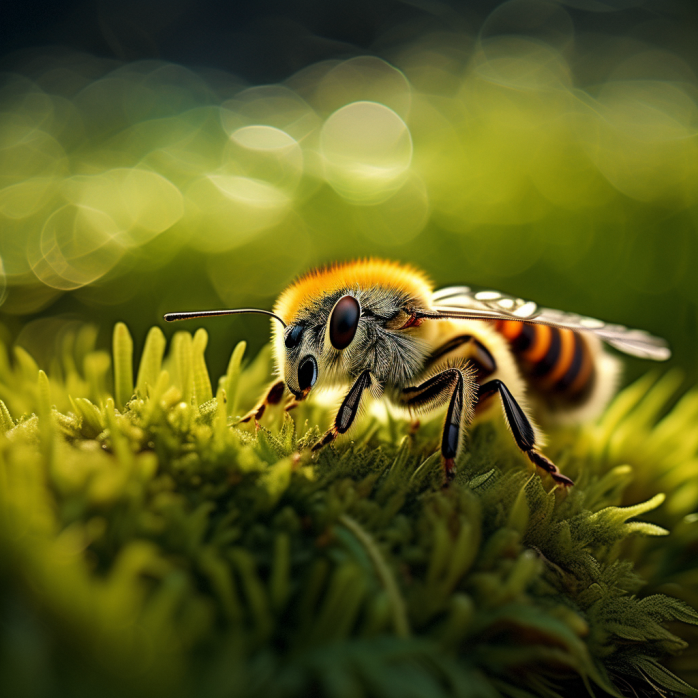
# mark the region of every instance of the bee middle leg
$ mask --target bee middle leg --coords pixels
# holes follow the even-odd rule
[[[472,418],[475,395],[475,384],[468,372],[458,368],[447,368],[418,386],[403,388],[399,399],[402,405],[414,410],[435,409],[448,400],[448,407],[441,440],[441,452],[443,460],[445,483],[453,480],[455,476],[455,460],[460,451],[465,429]]]
[[[478,386],[477,395],[477,401],[483,400],[495,393],[499,393],[507,422],[519,449],[524,452],[532,463],[549,473],[556,482],[565,486],[570,486],[574,484],[571,479],[563,475],[554,463],[537,450],[535,432],[531,423],[506,386],[502,381],[495,379]]]

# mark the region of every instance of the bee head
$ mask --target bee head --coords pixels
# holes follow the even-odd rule
[[[357,298],[348,294],[331,300],[331,307],[325,300],[325,308],[317,307],[284,328],[282,337],[284,354],[284,373],[288,388],[298,400],[304,400],[317,382],[321,371],[336,373],[336,364],[340,353],[351,345],[357,332],[361,316],[361,308]]]
[[[274,352],[277,371],[295,397],[302,401],[314,388],[346,386],[364,372],[369,371],[376,384],[399,386],[410,381],[422,366],[428,347],[417,311],[424,313],[429,309],[430,286],[420,273],[409,267],[379,260],[366,260],[341,264],[311,272],[295,282],[280,295],[272,312],[266,310],[246,309],[177,313],[165,315],[167,321],[254,312],[273,317]]]
[[[358,329],[361,316],[361,308],[358,300],[352,295],[341,293],[339,298],[324,297],[324,303],[308,308],[288,325],[280,315],[262,309],[243,309],[173,313],[165,314],[165,320],[170,321],[245,313],[258,313],[270,316],[280,323],[274,325],[275,329],[278,365],[284,368],[283,372],[288,388],[299,401],[305,399],[320,377],[321,367],[325,368],[327,373],[341,373],[337,367],[338,359],[342,352],[352,344]],[[328,368],[334,363],[333,370]]]

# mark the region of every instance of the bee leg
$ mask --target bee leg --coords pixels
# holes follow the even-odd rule
[[[333,426],[328,430],[320,440],[313,445],[312,451],[319,450],[335,440],[341,434],[346,433],[353,423],[359,410],[362,395],[365,390],[371,386],[372,380],[369,371],[364,371],[357,379],[342,403],[335,418]]]
[[[449,402],[441,442],[441,452],[443,460],[445,485],[449,483],[455,478],[455,461],[460,449],[465,428],[472,417],[472,406],[475,396],[474,383],[466,372],[457,368],[448,368],[418,386],[405,388],[402,392],[401,401],[404,406],[413,409],[435,409],[448,400]]]
[[[281,401],[285,388],[284,380],[278,380],[271,385],[264,396],[256,406],[235,424],[248,423],[253,417],[256,423],[261,419],[268,405],[276,405]]]
[[[436,349],[426,360],[425,367],[427,369],[439,362],[446,356],[455,352],[460,360],[467,360],[469,365],[475,372],[475,378],[479,384],[496,371],[497,367],[493,356],[484,344],[472,336],[467,334],[455,337]]]
[[[302,403],[293,397],[291,397],[286,403],[283,409],[287,412],[292,410],[299,406]]]
[[[570,486],[574,484],[572,480],[562,474],[555,464],[536,449],[535,432],[528,418],[516,401],[506,386],[502,381],[496,379],[479,386],[477,399],[482,400],[498,392],[504,409],[506,419],[517,445],[535,465],[548,472],[556,482],[565,486]]]

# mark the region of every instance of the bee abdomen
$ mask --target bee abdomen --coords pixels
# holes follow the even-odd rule
[[[594,380],[595,370],[593,355],[582,334],[571,330],[543,325],[528,324],[516,321],[498,320],[495,324],[496,329],[507,339],[525,377],[536,391],[571,401],[579,401],[589,393]]]

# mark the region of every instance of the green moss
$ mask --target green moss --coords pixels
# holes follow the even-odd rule
[[[91,348],[95,333],[87,327],[66,342],[48,378],[21,349],[0,368],[0,687],[9,695],[253,696],[537,696],[664,693],[696,696],[695,627],[698,623],[698,489],[696,485],[698,394],[690,393],[668,411],[676,387],[675,376],[647,376],[621,393],[598,424],[551,435],[551,455],[578,484],[565,494],[530,469],[496,421],[474,428],[454,486],[443,492],[437,446],[439,420],[425,424],[414,436],[402,421],[367,418],[349,441],[311,457],[306,448],[330,419],[324,408],[304,404],[293,417],[272,409],[260,427],[231,428],[235,416],[249,407],[269,379],[269,351],[241,370],[244,345],[235,348],[227,371],[213,390],[204,358],[206,334],[177,333],[168,356],[159,329],[148,335],[133,393],[132,341],[124,325],[116,326],[114,344],[116,402],[111,396],[111,361]]]

